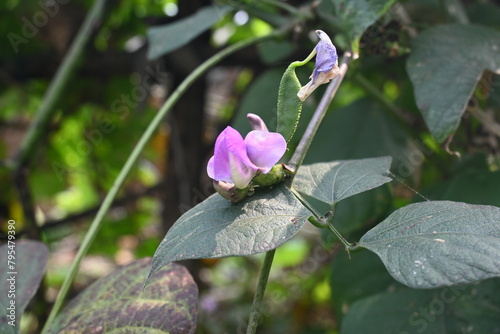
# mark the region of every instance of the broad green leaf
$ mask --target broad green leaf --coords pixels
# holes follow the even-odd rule
[[[436,201],[412,204],[397,210],[386,219],[368,232],[362,237],[358,245],[374,252],[381,258],[390,274],[398,281],[410,287],[417,288],[429,288],[446,286],[462,283],[468,283],[493,277],[500,276],[500,208],[491,206],[472,205],[464,203],[447,201]]]
[[[45,244],[37,241],[27,240],[14,240],[7,243],[0,247],[0,253],[3,258],[0,264],[0,297],[0,333],[18,333],[19,329],[21,316],[28,304],[36,292],[44,275],[49,254],[48,249]],[[11,316],[11,310],[8,309],[12,304],[14,300],[15,316]],[[15,327],[8,324],[15,319]],[[9,258],[10,255],[14,257]]]
[[[150,276],[167,264],[174,261],[198,258],[215,258],[231,256],[250,255],[267,251],[275,248],[282,244],[295,235],[305,223],[310,214],[287,188],[282,184],[271,189],[263,189],[241,203],[232,204],[218,194],[213,195],[180,217],[168,232],[160,244],[154,256]]]
[[[425,119],[427,125],[434,138],[440,143],[444,142],[448,136],[455,132],[474,89],[484,70],[500,73],[500,32],[486,27],[467,25],[450,24],[434,27],[423,32],[413,40],[411,53],[407,62],[407,71],[414,86],[416,102]]]
[[[230,8],[213,5],[202,8],[194,14],[188,17],[166,25],[150,28],[147,33],[149,45],[148,56],[148,60],[153,60],[178,48],[186,44],[208,29],[227,13]]]
[[[420,333],[425,334],[468,333],[499,333],[500,329],[500,280],[494,279],[469,286],[456,286],[430,290],[422,290],[404,289],[391,292],[377,294],[361,300],[352,305],[342,323],[341,333],[346,334],[371,333],[400,334]]]
[[[306,163],[336,160],[342,160],[357,159],[388,155],[396,158],[394,171],[397,175],[399,163],[405,161],[410,139],[407,133],[400,125],[381,105],[370,99],[362,99],[326,115],[314,139],[310,149],[305,159]]]
[[[388,175],[391,163],[391,157],[381,157],[356,160],[338,161],[323,163],[317,163],[300,167],[293,181],[293,187],[301,193],[315,198],[333,206],[341,200],[354,195],[380,186],[385,183],[389,182],[392,180]]]
[[[286,40],[280,41],[273,40],[269,40],[258,44],[258,48],[259,54],[263,62],[267,64],[273,64],[284,59],[285,58],[296,49],[295,45]]]
[[[333,2],[335,10],[335,14],[339,20],[342,29],[349,42],[357,44],[357,42],[367,28],[375,22],[380,17],[389,10],[389,9],[396,0],[359,0],[355,1],[347,0],[330,0]]]
[[[484,169],[475,169],[471,170],[467,170],[456,175],[452,178],[448,180],[436,183],[422,192],[423,195],[434,200],[447,200],[465,202],[473,204],[491,205],[500,207],[500,171],[494,172],[490,172]]]
[[[295,72],[296,64],[292,62],[284,73],[279,86],[277,109],[277,132],[283,135],[286,141],[289,142],[293,136],[297,128],[302,110],[302,103],[297,96],[298,91],[302,88]]]
[[[88,333],[159,333],[182,334],[195,332],[197,320],[198,289],[193,279],[185,267],[177,264],[171,264],[158,272],[150,281],[149,285],[143,289],[143,283],[150,268],[151,258],[144,258],[116,270],[106,277],[95,282],[69,303],[57,318],[49,333],[82,333],[82,328]]]

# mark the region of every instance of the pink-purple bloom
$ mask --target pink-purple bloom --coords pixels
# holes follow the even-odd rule
[[[244,139],[237,130],[229,126],[218,136],[215,144],[214,155],[209,161],[207,167],[207,172],[210,177],[217,181],[222,181],[234,184],[236,188],[243,189],[247,187],[255,176],[261,173],[268,173],[271,169],[281,158],[286,150],[286,142],[284,138],[281,134],[268,131],[264,125],[253,127],[261,129],[250,131]],[[261,119],[257,116],[249,113],[250,117]]]

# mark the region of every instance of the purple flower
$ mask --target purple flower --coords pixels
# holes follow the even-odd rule
[[[311,81],[303,87],[300,90],[297,95],[302,102],[318,87],[323,84],[328,82],[332,79],[339,75],[338,58],[335,46],[332,43],[328,35],[324,32],[320,30],[315,30],[320,40],[315,48],[316,52],[316,63],[312,74],[310,77]]]
[[[260,130],[253,130],[243,139],[238,131],[229,126],[218,136],[215,144],[214,155],[209,161],[207,167],[207,172],[210,177],[217,181],[222,181],[234,184],[236,188],[243,189],[247,187],[255,176],[261,173],[268,173],[271,169],[281,158],[286,150],[286,142],[283,136],[278,133],[269,132],[260,118],[252,113],[249,117],[260,119],[260,126],[256,126]]]

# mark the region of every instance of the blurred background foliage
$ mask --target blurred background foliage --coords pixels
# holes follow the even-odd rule
[[[170,93],[191,71],[220,48],[251,36],[265,35],[305,9],[303,18],[284,39],[267,41],[228,57],[187,91],[157,132],[122,189],[81,268],[73,289],[73,295],[96,279],[133,260],[152,255],[166,231],[180,215],[214,192],[205,169],[216,136],[228,123],[245,133],[250,129],[244,117],[249,111],[261,115],[272,130],[275,124],[277,90],[282,73],[291,61],[304,59],[316,43],[311,31],[323,29],[342,45],[335,21],[330,17],[331,1],[222,1],[232,8],[208,31],[182,47],[156,60],[147,61],[146,29],[190,16],[212,2],[207,0],[108,0],[104,17],[96,28],[77,70],[64,89],[56,114],[28,165],[26,189],[34,205],[36,225],[26,223],[25,210],[9,170],[9,161],[13,159],[52,78],[92,3],[86,0],[61,1],[57,13],[14,48],[9,33],[26,37],[26,20],[32,22],[48,1],[32,2],[8,0],[1,3],[0,76],[0,215],[3,223],[8,219],[16,219],[18,236],[38,237],[50,246],[51,255],[43,289],[22,320],[23,333],[36,333],[45,315],[44,307],[53,300],[91,219],[140,135]],[[474,109],[484,110],[498,127],[500,100],[500,76],[485,71],[449,148],[462,156],[451,155],[431,137],[415,104],[412,86],[405,69],[412,33],[430,26],[453,21],[444,1],[433,0],[401,2],[408,17],[392,10],[367,29],[360,42],[360,58],[352,64],[306,158],[306,163],[391,155],[397,182],[345,200],[338,208],[335,223],[348,239],[354,240],[397,208],[424,197],[435,200],[444,199],[500,206],[499,135],[474,115]],[[395,285],[374,255],[353,256],[352,263],[332,235],[321,235],[309,226],[278,250],[266,296],[262,333],[338,333],[340,321],[355,300]],[[185,262],[201,288],[199,333],[234,333],[245,328],[262,256]],[[494,1],[462,1],[471,21],[500,30],[500,9]],[[304,129],[325,88],[321,88],[306,101],[296,139]],[[312,65],[298,71],[301,82],[306,82]],[[361,275],[374,279],[356,283]]]

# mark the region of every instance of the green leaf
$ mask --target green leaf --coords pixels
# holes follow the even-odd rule
[[[429,130],[437,141],[441,143],[457,129],[459,122],[477,83],[485,69],[495,72],[500,73],[500,32],[486,27],[467,25],[450,24],[434,27],[421,33],[412,43],[412,51],[407,62],[407,71],[414,86],[416,103],[423,115]]]
[[[278,93],[277,114],[277,132],[283,135],[288,144],[297,129],[302,109],[302,103],[297,96],[298,91],[302,88],[295,72],[297,64],[292,62],[286,70],[281,80]]]
[[[356,160],[338,161],[323,163],[317,163],[300,167],[294,179],[293,187],[301,193],[315,198],[333,206],[341,200],[354,195],[380,186],[385,183],[389,182],[392,180],[388,175],[391,163],[391,157],[381,157]]]
[[[306,163],[337,160],[357,159],[388,155],[399,158],[395,162],[396,172],[398,168],[397,163],[407,155],[408,144],[410,137],[400,125],[381,105],[370,99],[361,99],[332,113],[326,115],[314,139],[310,149],[305,159]]]
[[[267,64],[273,64],[279,61],[281,61],[292,53],[296,49],[295,45],[286,40],[281,41],[273,40],[269,40],[258,44],[258,48],[259,54],[263,62]]]
[[[148,286],[143,289],[143,282],[148,272],[151,262],[151,258],[144,258],[116,270],[106,277],[95,282],[68,304],[57,318],[49,333],[81,333],[83,328],[88,333],[165,333],[175,334],[195,333],[197,317],[198,289],[193,279],[185,267],[177,264],[171,264],[160,271],[151,280]]]
[[[441,201],[412,204],[397,210],[386,219],[368,232],[362,237],[358,245],[374,252],[381,258],[390,274],[398,281],[410,287],[419,288],[429,288],[446,286],[462,283],[468,283],[492,277],[500,276],[500,208],[491,206],[472,205],[458,202]]]
[[[198,258],[215,258],[233,256],[250,255],[267,251],[275,248],[282,244],[295,235],[305,223],[310,214],[287,188],[282,184],[270,190],[266,189],[259,191],[251,197],[238,204],[232,204],[218,194],[214,194],[179,218],[162,241],[155,253],[151,270],[149,277],[165,265],[174,261]]]
[[[423,195],[434,200],[447,200],[465,202],[473,204],[491,205],[500,207],[500,194],[499,190],[500,184],[500,171],[494,172],[490,172],[486,169],[473,169],[464,171],[445,181],[435,183],[430,187],[421,192]]]
[[[44,275],[49,254],[48,249],[45,244],[37,241],[27,240],[20,240],[16,241],[10,241],[0,247],[0,252],[3,258],[0,264],[0,297],[0,333],[18,333],[20,324],[19,322],[22,314],[30,301],[36,292]],[[9,317],[12,312],[6,308],[11,307],[12,300],[14,301],[15,313],[15,317]],[[8,324],[15,319],[15,327]],[[8,258],[9,254],[13,256],[11,259]],[[15,287],[11,289],[12,282]]]
[[[458,286],[429,290],[422,290],[404,289],[389,293],[380,293],[358,301],[349,310],[342,323],[341,333],[346,334],[369,333],[399,334],[420,333],[424,334],[451,333],[500,333],[500,324],[498,320],[500,316],[500,280],[494,279],[470,286]]]
[[[228,12],[229,8],[213,5],[204,7],[194,14],[188,17],[166,25],[150,28],[147,34],[150,47],[148,51],[148,59],[153,60],[178,48],[186,44],[208,29],[214,24],[223,16]]]
[[[335,10],[335,15],[339,20],[339,22],[344,34],[351,43],[357,44],[357,42],[367,28],[371,25],[389,9],[396,0],[359,0],[355,1],[349,0],[332,0]]]

